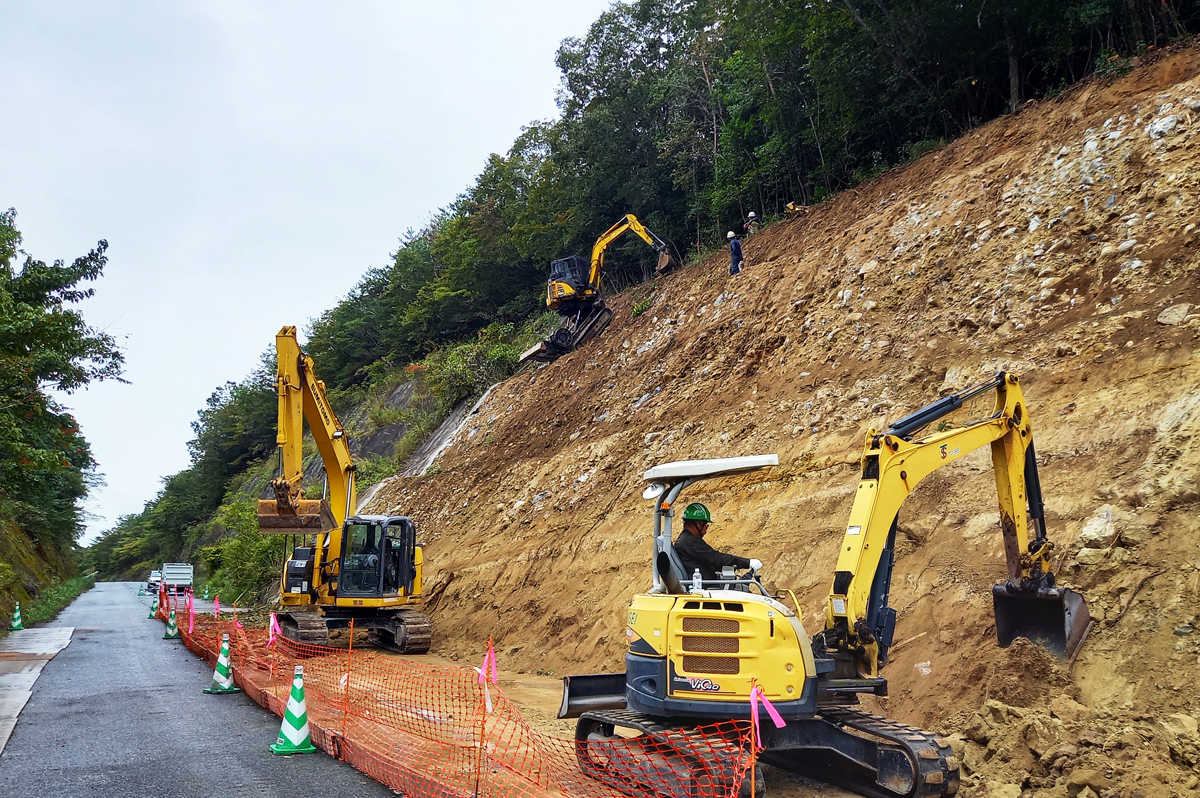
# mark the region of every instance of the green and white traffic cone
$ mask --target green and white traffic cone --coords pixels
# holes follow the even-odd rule
[[[206,583],[204,590],[203,599],[206,600],[210,600],[209,587]]]
[[[233,682],[231,672],[229,646],[229,634],[224,634],[211,686],[203,691],[209,694],[224,694],[241,692],[240,688],[236,687]]]
[[[270,750],[277,755],[289,755],[303,753],[312,753],[318,750],[311,742],[306,709],[303,678],[303,667],[297,664],[289,700],[283,718],[277,743],[270,746]]]
[[[155,619],[158,608],[158,597],[156,593],[147,619]]]
[[[18,602],[15,607],[14,613],[12,617],[11,622],[8,628],[10,631],[23,630],[23,627],[19,602]]]
[[[140,584],[139,589],[137,596],[141,597],[147,595],[146,593],[145,586]]]
[[[166,629],[162,639],[169,640],[173,640],[180,639],[180,634],[177,625],[175,611],[173,607],[170,611]]]

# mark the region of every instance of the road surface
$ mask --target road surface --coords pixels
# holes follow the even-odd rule
[[[177,641],[161,640],[165,624],[147,618],[152,597],[137,597],[138,583],[99,583],[62,612],[49,626],[76,627],[69,645],[46,664],[0,758],[0,794],[9,798],[242,798],[373,798],[393,795],[392,790],[322,753],[281,758],[270,753],[267,746],[276,741],[281,720],[257,706],[243,694],[207,695],[201,691],[211,683],[212,670]]]

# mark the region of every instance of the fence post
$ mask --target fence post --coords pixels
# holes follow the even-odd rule
[[[352,667],[352,655],[355,629],[354,618],[351,618],[349,629],[349,646],[347,651],[345,684],[344,688],[343,715],[341,734],[343,740],[346,736],[346,732],[349,702],[349,696]],[[339,753],[342,747],[339,744]]]

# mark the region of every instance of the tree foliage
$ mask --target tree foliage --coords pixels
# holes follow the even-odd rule
[[[96,477],[91,451],[74,418],[48,393],[53,390],[69,394],[96,380],[119,379],[124,358],[111,336],[87,326],[80,312],[70,307],[93,294],[93,289],[80,286],[99,279],[106,263],[106,241],[70,264],[58,260],[49,265],[23,252],[14,209],[0,214],[0,513],[15,521],[33,541],[67,553],[82,530],[81,500]]]

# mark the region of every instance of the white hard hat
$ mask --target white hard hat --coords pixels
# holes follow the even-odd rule
[[[756,218],[756,214],[753,210],[748,213],[748,218],[752,218],[750,219]]]
[[[727,239],[731,239],[735,238],[735,234],[732,230],[727,233]]]

